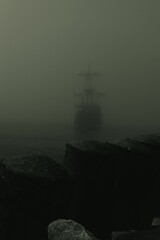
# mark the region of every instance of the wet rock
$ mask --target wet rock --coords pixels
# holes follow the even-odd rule
[[[160,173],[159,175],[160,169],[160,134],[149,134],[151,135],[146,135],[138,136],[136,139],[139,141],[143,142],[143,144],[152,150],[152,169],[153,175],[152,173],[152,178],[154,182],[154,193],[152,199],[152,207],[155,215],[160,215],[160,208],[159,204],[160,200]]]
[[[30,154],[30,155],[10,157],[3,160],[0,162],[5,166],[6,170],[12,172],[13,175],[25,176],[29,178],[40,179],[46,181],[54,181],[59,179],[63,179],[66,174],[66,172],[64,168],[63,168],[56,162],[51,158],[43,155],[36,155]]]
[[[48,236],[49,240],[98,240],[93,234],[86,230],[83,226],[72,220],[68,220],[60,219],[51,223],[48,227]]]
[[[105,165],[109,163],[105,160],[107,159],[109,161],[110,158],[116,158],[116,156],[122,153],[122,149],[119,146],[109,143],[110,142],[104,143],[96,141],[79,141],[75,142],[71,142],[66,144],[66,151],[65,156],[64,165],[73,176],[78,178],[83,176],[84,179],[84,174],[90,178],[93,176],[94,179],[95,177],[95,170],[96,172],[97,177],[99,173],[99,170],[101,174],[103,164]],[[93,173],[93,175],[88,175],[88,173]],[[111,160],[110,163],[108,164],[111,164]]]
[[[147,228],[150,226],[152,219],[154,215],[152,207],[152,199],[154,195],[155,183],[154,179],[155,177],[155,171],[154,165],[157,158],[153,158],[153,150],[146,145],[142,142],[135,139],[125,139],[117,143],[117,144],[126,150],[126,159],[120,160],[117,166],[118,171],[117,172],[116,181],[114,189],[114,197],[113,204],[115,205],[114,212],[115,219],[114,224],[115,229],[142,229]]]
[[[74,194],[71,206],[70,218],[74,219],[83,225],[101,239],[106,239],[106,232],[109,234],[111,230],[134,229],[141,229],[148,228],[150,225],[154,214],[151,207],[152,203],[152,197],[154,193],[154,180],[153,153],[153,149],[149,148],[146,144],[135,139],[125,139],[115,144],[87,141],[68,143],[66,147],[65,165],[75,180],[75,187]]]
[[[135,137],[135,140],[139,141],[149,146],[151,146],[155,148],[160,146],[160,134],[151,134],[149,135],[141,135],[137,137]]]
[[[103,143],[92,141],[82,141],[78,142],[68,143],[66,147],[65,165],[75,180],[74,194],[72,199],[70,213],[69,217],[75,220],[81,224],[94,234],[101,239],[106,239],[106,233],[110,234],[112,228],[111,224],[112,208],[112,195],[115,183],[116,174],[117,168],[117,162],[121,157],[123,160],[123,155],[125,152],[121,147],[114,145],[110,143]]]
[[[160,217],[154,217],[152,222],[152,226],[159,226],[160,228]]]
[[[5,212],[5,217],[3,223],[5,223],[0,234],[5,235],[5,239],[10,239],[11,237],[15,239],[47,239],[46,229],[49,223],[54,219],[66,217],[69,198],[69,178],[66,170],[52,159],[46,156],[38,155],[28,155],[24,156],[18,156],[4,159],[0,161],[0,173],[1,179],[0,183],[2,186],[0,194],[0,206],[3,205]],[[10,230],[6,232],[6,228]]]
[[[112,240],[154,240],[152,239],[157,240],[159,240],[160,238],[160,228],[153,228],[149,230],[147,230],[135,231],[135,230],[123,232],[113,232],[112,235]]]

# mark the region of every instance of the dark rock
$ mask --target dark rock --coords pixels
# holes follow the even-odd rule
[[[143,152],[141,152],[141,156],[139,153],[137,154],[137,148],[138,144],[137,143],[135,149],[131,148],[132,157],[133,155],[135,159],[135,154],[140,156],[141,160],[139,162],[145,166],[142,170],[143,172],[143,178],[146,182],[147,183],[143,185],[148,188],[148,193],[147,198],[150,202],[150,207],[152,210],[154,216],[160,215],[160,208],[159,204],[160,200],[160,173],[159,175],[160,169],[160,134],[153,134],[149,135],[142,135],[130,140],[129,143],[131,146],[131,141],[134,142],[139,142],[139,146],[142,148],[143,146]]]
[[[121,147],[115,145],[110,143],[105,143],[94,141],[79,141],[75,142],[71,142],[66,144],[66,151],[65,155],[64,166],[67,168],[71,175],[75,177],[83,177],[84,179],[84,174],[90,178],[92,177],[92,175],[88,175],[88,173],[93,173],[93,178],[95,178],[95,170],[97,175],[99,174],[98,170],[99,170],[101,174],[103,164],[107,164],[106,157],[109,162],[110,157],[111,159],[115,158],[119,153],[120,155],[122,151]]]
[[[124,139],[120,141],[116,142],[117,145],[122,147],[123,148],[127,150],[133,154],[138,154],[142,156],[152,155],[153,153],[149,147],[145,145],[143,141],[142,142],[140,138],[128,138]]]
[[[116,168],[117,162],[121,157],[123,160],[123,155],[125,152],[121,147],[108,143],[103,143],[92,141],[84,141],[80,142],[68,143],[66,147],[65,165],[75,179],[75,185],[73,198],[71,204],[70,214],[69,217],[75,220],[92,232],[98,237],[102,239],[106,239],[106,235],[109,234],[112,228],[111,223],[112,223],[111,218],[113,209],[112,208],[112,196],[115,183],[117,167]]]
[[[152,220],[154,215],[152,207],[152,199],[154,195],[155,187],[155,169],[154,165],[157,157],[153,158],[153,150],[143,143],[135,139],[126,139],[117,143],[117,144],[126,150],[126,159],[120,160],[116,167],[118,168],[116,180],[113,197],[114,195],[113,205],[114,203],[114,216],[116,216],[114,221],[114,225],[115,229],[142,229],[150,227]]]
[[[75,186],[74,195],[71,203],[70,217],[83,225],[101,239],[106,239],[106,232],[109,234],[112,230],[133,229],[142,229],[150,227],[154,213],[152,207],[152,197],[154,193],[154,180],[155,170],[153,158],[153,149],[142,142],[135,139],[126,139],[115,144],[107,143],[102,143],[90,141],[67,143],[65,160],[64,164],[75,180]]]
[[[148,135],[141,135],[135,138],[135,140],[139,141],[147,145],[151,146],[155,148],[160,146],[160,134],[152,134]]]
[[[160,134],[153,134],[149,135],[146,135],[138,136],[136,139],[139,141],[143,142],[143,144],[152,150],[152,176],[154,183],[154,193],[152,199],[152,206],[154,213],[154,215],[156,215],[160,216],[160,208],[159,204],[160,200],[160,173],[159,175],[160,169]]]
[[[93,234],[88,231],[81,225],[72,220],[68,220],[60,219],[51,223],[48,227],[48,236],[49,240],[98,240]]]
[[[31,155],[21,156],[17,156],[4,159],[1,163],[5,166],[6,170],[7,170],[13,173],[12,174],[25,176],[29,178],[40,179],[46,181],[54,181],[60,179],[64,179],[64,175],[66,178],[67,174],[66,171],[56,162],[53,159],[46,156],[41,155],[37,155],[29,154]]]
[[[152,222],[152,226],[159,226],[160,228],[160,217],[154,217]]]
[[[147,230],[135,231],[135,230],[124,232],[113,232],[112,235],[112,240],[159,240],[160,238],[160,228],[153,228],[149,230]]]
[[[0,234],[5,235],[5,239],[13,238],[14,239],[47,239],[46,229],[49,223],[54,219],[67,217],[67,210],[69,198],[68,194],[70,190],[69,184],[70,184],[68,175],[65,169],[49,157],[38,155],[28,155],[26,156],[20,156],[4,159],[0,161],[0,175],[1,179],[0,182],[1,186],[0,199],[0,210],[2,205],[5,210],[3,225]],[[9,229],[6,234],[6,228]]]

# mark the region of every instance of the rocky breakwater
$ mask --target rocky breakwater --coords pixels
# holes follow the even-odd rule
[[[160,204],[159,206],[160,198],[160,134],[152,134],[148,135],[145,135],[139,136],[136,138],[135,138],[136,140],[141,142],[152,152],[152,156],[151,165],[149,176],[152,174],[151,178],[152,178],[151,180],[153,188],[153,195],[151,196],[152,200],[151,198],[152,205],[151,206],[154,216],[160,216]]]
[[[66,218],[67,213],[66,211],[68,204],[70,193],[69,195],[70,187],[70,181],[66,170],[49,157],[37,155],[28,155],[26,156],[18,156],[6,159],[0,160],[0,236],[1,239],[19,239],[24,240],[47,239],[47,226],[52,221],[59,218]]]
[[[117,162],[120,158],[124,159],[125,152],[122,148],[116,145],[109,143],[103,143],[92,141],[84,141],[80,142],[76,142],[68,143],[66,147],[66,153],[65,157],[64,164],[70,173],[75,183],[73,196],[70,209],[70,213],[69,217],[75,220],[81,224],[94,234],[101,239],[106,239],[107,235],[109,235],[112,229],[112,225],[113,199],[113,193],[117,171]]]
[[[71,218],[77,221],[101,239],[105,239],[113,231],[132,229],[146,229],[150,228],[153,217],[158,216],[159,212],[159,206],[155,204],[155,196],[159,197],[160,193],[159,189],[160,185],[159,177],[160,165],[160,135],[154,135],[150,136],[141,136],[137,138],[127,139],[119,141],[114,144],[108,143],[102,143],[90,141],[73,142],[66,144],[66,153],[64,162],[64,166],[68,169],[74,182],[74,190],[70,210],[70,218]]]
[[[113,215],[115,216],[113,224],[115,230],[132,229],[146,229],[150,227],[154,214],[152,209],[153,201],[155,190],[155,168],[158,156],[153,155],[155,152],[148,146],[138,139],[134,138],[127,138],[116,143],[120,146],[126,151],[126,158],[120,159],[117,163],[117,175],[116,175],[113,198]]]
[[[156,228],[151,227],[153,228],[146,230],[133,230],[121,232],[113,232],[112,234],[112,238],[110,239],[115,240],[159,240],[160,238],[160,227],[154,227]]]

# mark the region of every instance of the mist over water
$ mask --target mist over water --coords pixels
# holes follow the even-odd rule
[[[94,132],[82,133],[75,131],[73,125],[43,125],[39,126],[31,125],[11,125],[3,127],[0,131],[0,152],[1,158],[11,156],[27,154],[41,154],[49,156],[56,160],[57,162],[62,163],[64,158],[65,152],[66,143],[74,141],[89,140],[105,142],[107,141],[114,142],[121,139],[128,137],[134,137],[140,134],[146,134],[157,133],[157,129],[150,128],[144,129],[140,128],[133,128],[111,127],[103,127],[100,131]]]
[[[159,17],[160,0],[136,0],[132,1],[124,0],[108,0],[104,1],[90,0],[77,1],[73,0],[50,1],[34,0],[0,0],[0,29],[1,35],[0,46],[0,148],[2,155],[33,151],[40,151],[54,156],[64,152],[66,141],[82,139],[90,139],[103,141],[156,132],[160,130],[160,113],[159,109],[160,97],[159,91],[160,87],[160,46]],[[76,101],[73,96],[84,88],[84,81],[78,77],[78,73],[87,71],[88,62],[92,72],[100,72],[100,76],[93,83],[96,90],[105,94],[98,102],[101,106],[103,119],[103,129],[98,133],[76,135],[74,129],[74,121],[76,109]]]

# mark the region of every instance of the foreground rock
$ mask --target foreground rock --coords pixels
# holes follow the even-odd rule
[[[153,205],[153,197],[155,197],[155,182],[157,175],[155,171],[159,172],[160,167],[158,167],[157,162],[159,162],[158,148],[160,141],[160,135],[154,139],[151,147],[150,141],[152,142],[149,137],[145,140],[140,139],[125,139],[114,144],[108,143],[103,143],[92,141],[88,141],[72,142],[67,144],[64,165],[70,172],[75,181],[74,194],[70,211],[70,218],[75,220],[92,232],[101,239],[106,239],[106,234],[109,235],[111,231],[127,229],[147,229],[150,227],[153,217],[157,215],[152,206]],[[155,155],[155,149],[157,149],[156,153]]]
[[[159,206],[160,198],[160,173],[159,175],[160,169],[160,134],[149,134],[151,135],[146,135],[138,136],[136,139],[139,141],[143,142],[144,145],[151,149],[152,153],[152,167],[153,173],[152,178],[154,182],[154,193],[152,197],[152,209],[154,213],[154,216],[160,216],[160,204]]]
[[[108,166],[112,171],[115,161],[117,160],[117,156],[121,157],[123,149],[117,145],[109,143],[110,142],[105,143],[96,141],[77,141],[75,142],[71,142],[66,144],[66,151],[65,156],[64,165],[68,170],[73,177],[78,178],[92,178],[99,177],[104,170],[103,169],[104,166]],[[90,175],[87,175],[89,171]]]
[[[48,227],[48,236],[49,240],[98,240],[95,236],[88,231],[81,225],[72,220],[70,220],[58,219],[50,224]]]
[[[149,148],[149,146],[137,139],[131,139],[127,138],[117,143],[121,147],[126,150],[126,158],[117,162],[117,170],[116,183],[114,188],[113,201],[114,209],[113,207],[114,223],[114,229],[120,230],[125,229],[147,229],[151,224],[153,218],[156,214],[154,213],[152,209],[155,187],[155,169],[157,158],[154,154],[153,149]]]
[[[112,235],[112,240],[159,240],[160,238],[160,228],[153,228],[149,230],[137,231],[135,231],[131,230],[133,231],[123,232],[113,232]]]
[[[1,187],[0,198],[0,213],[2,226],[0,226],[0,237],[3,239],[32,239],[47,239],[47,234],[46,230],[49,223],[54,219],[66,217],[67,212],[66,212],[69,199],[69,181],[67,172],[58,164],[52,159],[48,157],[39,155],[29,155],[25,156],[19,156],[1,160],[0,163],[0,183]]]
[[[66,148],[66,152],[64,164],[70,172],[73,177],[75,181],[74,193],[71,205],[69,218],[73,219],[81,224],[94,234],[101,239],[106,239],[107,234],[111,235],[110,234],[112,227],[112,223],[111,219],[113,210],[113,199],[112,199],[115,182],[117,171],[117,161],[124,158],[125,151],[120,147],[116,145],[109,143],[104,143],[93,141],[81,141],[77,142],[72,142],[67,144]]]
[[[129,193],[130,199],[135,199],[135,202],[137,202],[137,210],[141,213],[142,217],[146,212],[146,221],[150,214],[150,220],[152,216],[160,216],[160,204],[159,206],[160,198],[160,173],[159,175],[160,169],[160,134],[153,134],[149,135],[141,135],[137,137],[123,140],[117,144],[124,148],[128,151],[128,160],[129,165],[125,168],[130,171],[127,172],[125,169],[121,171],[123,176],[121,179],[124,179],[123,182],[120,180],[118,185],[123,185],[123,189],[125,189],[126,193]],[[139,217],[139,221],[142,222],[142,221]],[[129,186],[130,182],[132,184]]]

